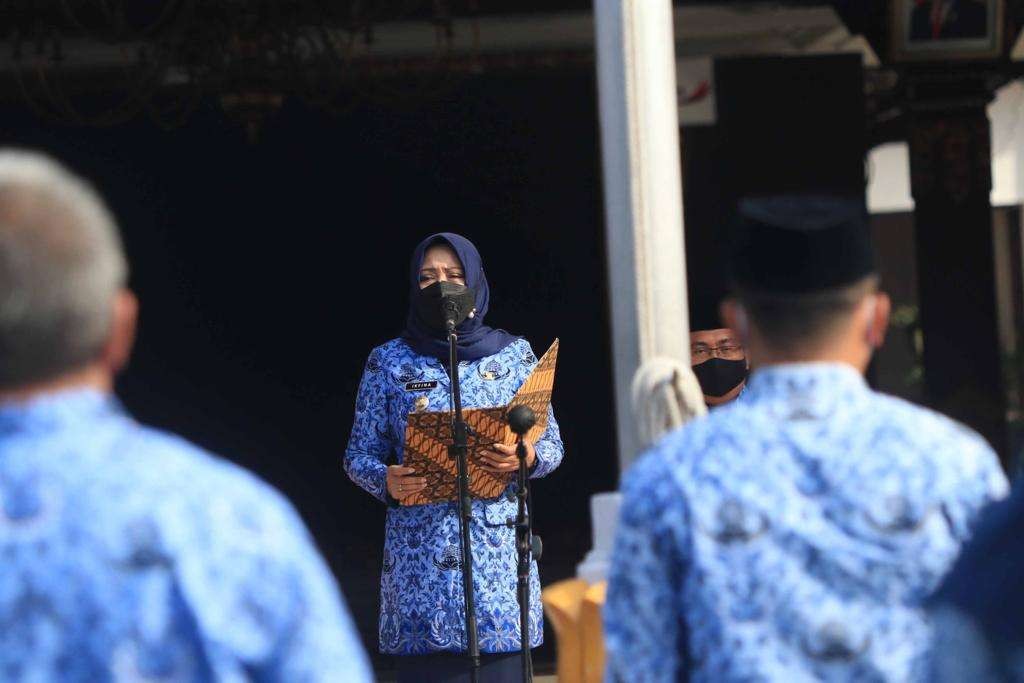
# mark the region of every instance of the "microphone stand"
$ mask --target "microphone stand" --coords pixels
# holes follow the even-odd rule
[[[480,663],[479,640],[475,610],[475,606],[470,524],[472,517],[468,470],[468,426],[463,418],[457,352],[457,337],[454,321],[447,321],[449,350],[450,393],[454,410],[453,419],[453,441],[449,448],[449,457],[456,460],[457,468],[458,497],[465,618],[465,625],[467,637],[467,654],[470,665],[470,678],[473,683],[478,682]]]
[[[522,674],[524,683],[532,683],[533,677],[529,625],[530,593],[530,573],[532,554],[540,558],[541,550],[540,538],[532,535],[532,516],[528,511],[530,494],[525,435],[536,422],[536,416],[528,406],[520,405],[509,410],[508,420],[511,430],[518,435],[517,449],[518,463],[517,497],[518,501],[517,517],[508,519],[507,525],[516,528],[516,544],[518,557],[517,574],[517,584],[520,615]]]

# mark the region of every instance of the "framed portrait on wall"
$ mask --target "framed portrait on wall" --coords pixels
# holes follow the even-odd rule
[[[1003,0],[892,0],[892,48],[894,61],[909,61],[965,59],[988,59],[997,57],[1002,53]]]

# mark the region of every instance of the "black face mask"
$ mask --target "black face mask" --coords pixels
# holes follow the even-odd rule
[[[726,360],[719,358],[712,358],[692,368],[705,395],[717,398],[726,395],[746,379],[748,371],[745,360]]]
[[[475,292],[469,287],[452,282],[444,281],[438,281],[425,288],[418,290],[414,299],[414,305],[418,316],[423,322],[436,331],[446,332],[446,318],[453,320],[456,326],[468,318],[475,306]]]

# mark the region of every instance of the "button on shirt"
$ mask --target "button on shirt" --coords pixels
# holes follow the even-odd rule
[[[368,663],[333,580],[296,513],[280,494],[244,470],[215,458],[180,439],[137,425],[106,395],[87,391],[58,394],[25,405],[0,407],[0,680],[98,683],[127,680],[192,681],[371,681]]]
[[[930,628],[920,606],[951,565],[982,506],[1005,495],[1008,486],[994,453],[978,435],[935,413],[871,391],[859,374],[846,365],[796,363],[755,372],[744,399],[723,407],[669,435],[640,460],[624,478],[624,498],[605,611],[610,678],[629,682],[691,680],[702,681],[923,680]]]

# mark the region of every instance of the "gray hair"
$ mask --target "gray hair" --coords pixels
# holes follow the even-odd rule
[[[57,378],[96,359],[109,339],[115,297],[127,280],[127,263],[114,218],[96,191],[85,181],[45,155],[29,151],[0,149],[0,388],[10,389]]]

